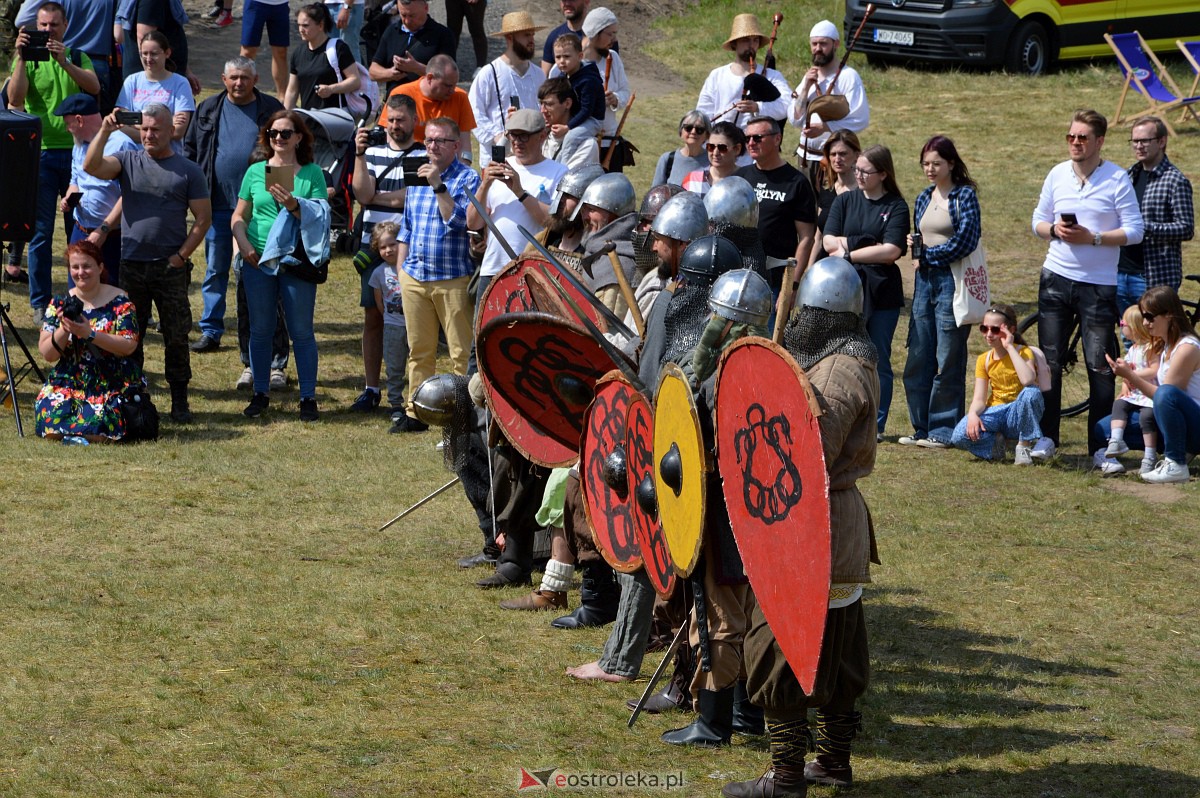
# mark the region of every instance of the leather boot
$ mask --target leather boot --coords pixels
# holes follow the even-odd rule
[[[809,783],[845,788],[852,786],[852,770],[850,762],[851,744],[858,731],[861,731],[861,712],[831,714],[818,711],[814,719],[816,760],[805,765],[804,776]]]
[[[612,568],[606,562],[600,561],[588,564],[584,569],[580,593],[580,606],[570,614],[556,619],[551,624],[554,628],[573,629],[602,626],[612,622],[616,618],[620,596],[620,588]]]
[[[670,711],[690,711],[690,701],[687,695],[681,692],[675,682],[670,682],[663,689],[648,698],[642,712],[649,714],[657,714]],[[638,699],[630,699],[626,703],[630,711],[637,708]]]
[[[565,592],[534,590],[529,594],[517,599],[502,601],[499,605],[502,609],[536,611],[555,609],[564,609],[567,605],[567,596]]]
[[[748,695],[745,680],[740,680],[734,686],[733,721],[732,730],[740,734],[758,736],[764,734],[765,730],[763,710],[752,703]]]
[[[804,798],[807,794],[804,758],[811,745],[811,737],[806,716],[798,719],[779,721],[767,719],[766,726],[770,739],[772,767],[763,776],[752,780],[729,783],[722,790],[722,795],[728,798]]]
[[[188,401],[188,383],[170,383],[171,403],[171,409],[169,416],[175,423],[191,423],[193,418]]]
[[[700,690],[697,702],[699,716],[696,721],[685,727],[665,732],[660,738],[665,742],[677,745],[712,746],[721,746],[730,744],[732,729],[733,695],[735,689],[731,686],[718,691]]]

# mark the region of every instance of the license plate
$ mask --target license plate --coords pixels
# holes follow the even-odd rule
[[[914,42],[914,34],[910,31],[900,31],[876,28],[874,31],[874,40],[876,43],[908,46],[912,46]]]

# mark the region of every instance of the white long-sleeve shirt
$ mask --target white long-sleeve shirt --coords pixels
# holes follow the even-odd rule
[[[870,124],[869,104],[860,75],[852,67],[845,67],[837,78],[835,93],[845,96],[850,112],[841,120],[827,121],[814,114],[811,123],[819,121],[825,122],[831,132],[807,139],[802,137],[796,153],[809,161],[820,160],[820,151],[833,131],[844,130],[860,133]],[[817,84],[810,86],[805,98],[798,97],[792,100],[789,115],[790,124],[799,128],[807,126],[804,110],[804,104],[816,97],[818,85],[822,94],[828,94],[833,75],[819,79]]]
[[[521,75],[506,62],[503,57],[497,57],[475,76],[468,93],[469,102],[476,121],[476,126],[473,132],[480,145],[480,169],[490,163],[491,147],[504,132],[511,96],[518,96],[521,108],[539,109],[538,91],[546,78],[541,69],[532,62],[528,62],[525,74]]]
[[[743,129],[752,115],[730,111],[718,118],[714,118],[742,99],[744,82],[744,77],[734,74],[731,63],[711,71],[704,83],[697,100],[696,109],[705,113],[714,123],[718,121],[731,121]],[[777,100],[760,103],[759,114],[781,120],[787,116],[791,101],[791,88],[782,74],[775,70],[766,68],[760,64],[756,66],[756,72],[763,74],[781,93]]]

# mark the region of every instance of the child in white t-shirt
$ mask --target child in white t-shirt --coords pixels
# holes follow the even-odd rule
[[[403,422],[405,414],[405,389],[407,385],[406,371],[409,354],[406,325],[403,309],[397,259],[399,250],[396,237],[400,227],[393,221],[385,221],[377,224],[372,230],[370,242],[383,261],[370,276],[369,285],[373,290],[377,308],[383,316],[383,354],[387,372],[386,387],[393,425],[389,432],[397,432],[396,420]]]

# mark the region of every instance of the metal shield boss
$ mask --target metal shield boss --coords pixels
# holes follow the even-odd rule
[[[764,338],[750,337],[735,342],[723,355],[717,374],[715,403],[718,462],[732,530],[757,601],[801,687],[811,696],[816,676],[828,606],[831,570],[829,488],[818,421],[819,407],[806,376],[787,351]]]
[[[549,467],[566,467],[576,462],[583,433],[583,413],[592,400],[597,380],[615,367],[613,360],[586,330],[557,316],[534,311],[498,315],[480,329],[476,350],[481,377],[492,413],[513,446],[533,462]]]
[[[643,395],[637,393],[631,399],[627,414],[626,431],[627,470],[629,490],[632,497],[634,528],[647,577],[657,593],[668,598],[674,589],[676,576],[662,525],[659,521],[654,474],[655,467],[653,446],[654,424],[652,407]]]
[[[586,516],[597,548],[606,561],[616,570],[627,573],[635,571],[643,565],[634,524],[634,496],[629,487],[626,422],[629,406],[637,391],[619,371],[613,371],[601,378],[595,386],[595,396],[584,417],[585,431],[580,450],[580,480]]]
[[[690,385],[681,368],[673,363],[667,363],[662,368],[655,400],[654,451],[654,477],[660,522],[663,528],[676,572],[685,577],[690,575],[699,557],[704,525],[706,472],[707,468],[705,449],[699,419]]]

